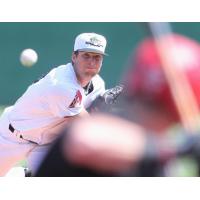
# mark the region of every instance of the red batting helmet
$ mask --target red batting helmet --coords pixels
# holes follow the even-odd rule
[[[139,96],[144,98],[149,101],[160,104],[170,111],[175,120],[179,119],[178,113],[174,103],[172,99],[172,96],[161,65],[161,62],[156,48],[155,43],[152,38],[147,38],[138,46],[130,60],[130,68],[125,75],[124,80],[129,95],[133,96]],[[195,41],[184,36],[176,34],[172,35],[177,54],[176,57],[182,61],[181,70],[185,75],[193,91],[198,104],[200,105],[200,45]]]

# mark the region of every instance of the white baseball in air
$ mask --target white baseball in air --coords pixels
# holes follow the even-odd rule
[[[38,60],[38,56],[36,52],[37,51],[35,51],[32,49],[26,49],[24,50],[23,50],[20,56],[20,61],[22,65],[26,67],[30,67],[34,65],[37,61]]]

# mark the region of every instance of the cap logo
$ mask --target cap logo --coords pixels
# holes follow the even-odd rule
[[[91,39],[90,37],[90,41],[86,41],[85,43],[90,45],[93,46],[99,47],[103,47],[103,45],[102,45],[100,40],[96,37],[92,37]]]

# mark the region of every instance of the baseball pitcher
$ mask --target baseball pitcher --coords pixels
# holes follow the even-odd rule
[[[105,84],[103,80],[98,74],[101,68],[105,52],[106,44],[106,40],[104,36],[94,33],[82,33],[76,37],[73,51],[70,63],[53,68],[47,75],[38,80],[28,87],[24,94],[18,99],[14,105],[5,109],[0,119],[0,176],[4,176],[8,171],[12,167],[20,160],[26,158],[30,169],[35,171],[40,161],[45,154],[48,147],[57,137],[63,127],[75,118],[78,117],[88,115],[88,111],[86,110],[98,96],[103,96],[104,93],[113,95],[113,92],[105,91]],[[114,98],[122,91],[118,89],[115,93]]]

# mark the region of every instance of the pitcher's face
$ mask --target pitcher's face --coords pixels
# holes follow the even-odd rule
[[[74,64],[74,69],[78,78],[81,77],[82,79],[90,77],[91,78],[97,74],[98,74],[101,68],[103,60],[103,56],[104,55],[95,53],[87,52],[81,52],[81,51],[77,54],[73,53],[72,58],[72,60]]]

